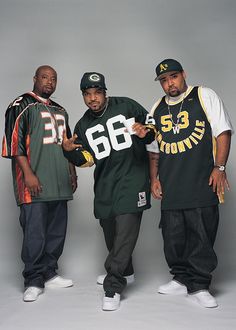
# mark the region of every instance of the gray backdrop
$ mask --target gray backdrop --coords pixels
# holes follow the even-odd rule
[[[32,89],[32,78],[36,68],[44,63],[54,67],[58,73],[58,84],[54,99],[66,107],[70,116],[70,124],[72,129],[85,110],[79,87],[81,76],[86,71],[94,70],[105,74],[109,95],[126,96],[133,98],[149,110],[156,99],[163,94],[158,82],[154,82],[156,64],[164,58],[170,57],[175,58],[182,63],[187,74],[187,84],[201,84],[212,88],[222,97],[235,127],[235,63],[236,55],[235,24],[236,4],[235,0],[200,0],[196,1],[184,0],[122,0],[116,1],[102,0],[98,1],[72,0],[0,0],[1,84],[0,93],[2,117],[0,124],[0,132],[4,131],[4,113],[8,104],[17,96]],[[61,273],[71,277],[76,281],[91,276],[92,282],[103,270],[103,263],[106,253],[101,230],[93,215],[93,169],[78,169],[79,185],[73,201],[69,203],[69,221],[67,238],[63,256],[60,260]],[[13,287],[20,292],[22,286],[20,253],[22,236],[18,220],[19,211],[15,204],[11,178],[10,161],[0,158],[1,171],[0,202],[1,217],[0,226],[0,257],[1,263],[0,276],[1,282]],[[216,249],[219,259],[219,265],[214,274],[215,286],[234,281],[236,265],[234,251],[236,235],[235,212],[235,153],[233,140],[227,172],[231,185],[231,191],[226,194],[226,202],[221,208],[221,220],[216,245]],[[158,229],[159,216],[159,202],[153,200],[151,209],[145,212],[139,239],[134,255],[136,267],[136,273],[146,280],[163,275],[162,280],[166,281],[169,277],[163,255],[161,234]]]

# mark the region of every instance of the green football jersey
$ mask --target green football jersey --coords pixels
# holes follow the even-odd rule
[[[76,125],[74,132],[80,137],[78,142],[82,144],[84,149],[88,150],[92,155],[94,159],[96,167],[94,174],[94,191],[95,195],[94,204],[94,209],[95,217],[99,219],[104,219],[118,215],[139,212],[144,210],[150,208],[150,193],[149,170],[149,163],[145,143],[150,143],[155,134],[150,134],[150,137],[142,139],[135,135],[130,135],[125,129],[123,122],[126,119],[134,117],[136,122],[153,125],[154,121],[145,109],[139,104],[133,100],[125,97],[109,97],[109,101],[107,109],[101,116],[96,116],[89,108]]]
[[[69,174],[69,167],[68,160],[64,157],[61,145],[63,130],[66,130],[68,135],[71,135],[68,124],[68,116],[65,110],[58,104],[50,100],[46,104],[33,93],[26,93],[19,97],[12,103],[9,106],[6,112],[5,133],[3,140],[2,157],[12,158],[12,170],[15,196],[18,205],[25,203],[60,200],[69,200],[73,198],[72,193],[71,181]],[[26,156],[33,171],[39,179],[42,185],[42,192],[36,197],[32,197],[25,185],[22,171],[16,161],[15,156]]]

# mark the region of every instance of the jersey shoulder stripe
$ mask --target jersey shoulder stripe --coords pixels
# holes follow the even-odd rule
[[[162,98],[159,98],[154,104],[151,109],[150,111],[150,115],[153,116],[156,109],[162,100]]]
[[[16,98],[8,107],[5,114],[5,132],[2,143],[2,156],[4,157],[11,158],[14,154],[15,150],[14,146],[18,145],[17,144],[16,138],[18,135],[18,129],[19,119],[23,112],[32,104],[36,103],[37,101],[33,96],[27,93],[24,94]]]

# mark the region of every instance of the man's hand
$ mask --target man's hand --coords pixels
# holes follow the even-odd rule
[[[209,186],[212,186],[213,192],[216,192],[220,200],[220,197],[221,199],[223,194],[224,196],[225,189],[229,190],[230,188],[225,171],[221,171],[217,168],[215,167],[211,173],[209,180]]]
[[[151,182],[151,192],[154,199],[157,199],[161,200],[162,198],[162,189],[160,181],[157,179],[156,179]]]
[[[77,175],[70,175],[72,188],[72,190],[73,194],[76,190],[78,185],[77,182]]]
[[[16,156],[16,159],[17,163],[22,171],[24,176],[24,182],[26,187],[31,195],[32,196],[38,196],[42,191],[42,185],[39,179],[34,173],[30,166],[30,165],[26,156]]]
[[[72,192],[74,193],[76,190],[78,185],[77,182],[78,177],[76,173],[75,165],[69,162],[70,179],[71,180]]]
[[[32,197],[33,196],[38,196],[42,191],[42,186],[38,178],[35,174],[31,173],[30,174],[24,175],[24,180],[25,184],[29,191]]]
[[[137,122],[134,124],[133,124],[132,128],[135,132],[135,133],[139,138],[143,138],[147,135],[146,134],[151,130],[145,127],[147,126],[141,124]]]
[[[67,138],[66,131],[63,132],[63,137],[62,146],[64,150],[69,152],[81,147],[83,146],[79,144],[76,144],[74,143],[77,137],[79,137],[75,134],[69,139]]]

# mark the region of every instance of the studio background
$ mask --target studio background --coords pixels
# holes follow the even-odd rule
[[[188,85],[203,85],[214,89],[223,100],[230,115],[234,127],[236,126],[235,101],[235,67],[236,51],[235,28],[236,1],[232,0],[190,0],[123,0],[117,1],[101,0],[97,1],[69,0],[0,0],[1,86],[0,90],[1,108],[0,132],[4,133],[4,113],[9,103],[24,92],[32,90],[34,72],[39,65],[48,64],[55,68],[58,74],[57,89],[53,96],[55,101],[63,105],[69,112],[71,130],[86,109],[79,88],[80,79],[85,71],[97,71],[105,75],[109,96],[129,96],[140,103],[148,110],[163,93],[158,82],[154,82],[156,65],[164,58],[174,58],[180,61],[186,71]],[[103,264],[106,254],[104,239],[98,222],[93,215],[93,169],[77,169],[79,186],[74,196],[74,201],[69,202],[69,222],[64,252],[59,262],[61,274],[74,279],[75,286],[71,291],[51,293],[33,304],[24,304],[22,300],[23,280],[21,274],[23,266],[20,258],[22,235],[19,223],[19,210],[16,205],[13,192],[10,160],[0,159],[1,178],[0,193],[0,263],[0,325],[4,329],[110,329],[112,324],[113,329],[140,329],[145,326],[149,329],[181,329],[185,328],[198,329],[235,329],[236,323],[233,311],[236,306],[234,299],[236,266],[235,247],[236,232],[235,183],[235,142],[233,137],[230,156],[227,166],[227,173],[231,188],[220,210],[221,218],[215,247],[219,260],[212,285],[221,306],[217,311],[206,311],[184,303],[182,310],[178,301],[157,295],[157,286],[171,279],[164,259],[162,237],[158,227],[160,216],[160,203],[152,200],[152,208],[144,213],[140,235],[134,254],[136,286],[128,289],[121,311],[105,315],[101,311],[102,290],[96,287],[96,277],[104,272]],[[25,323],[30,314],[33,326]],[[136,300],[132,301],[132,296],[139,295]],[[171,307],[172,317],[167,316]],[[44,321],[40,318],[43,313]]]

